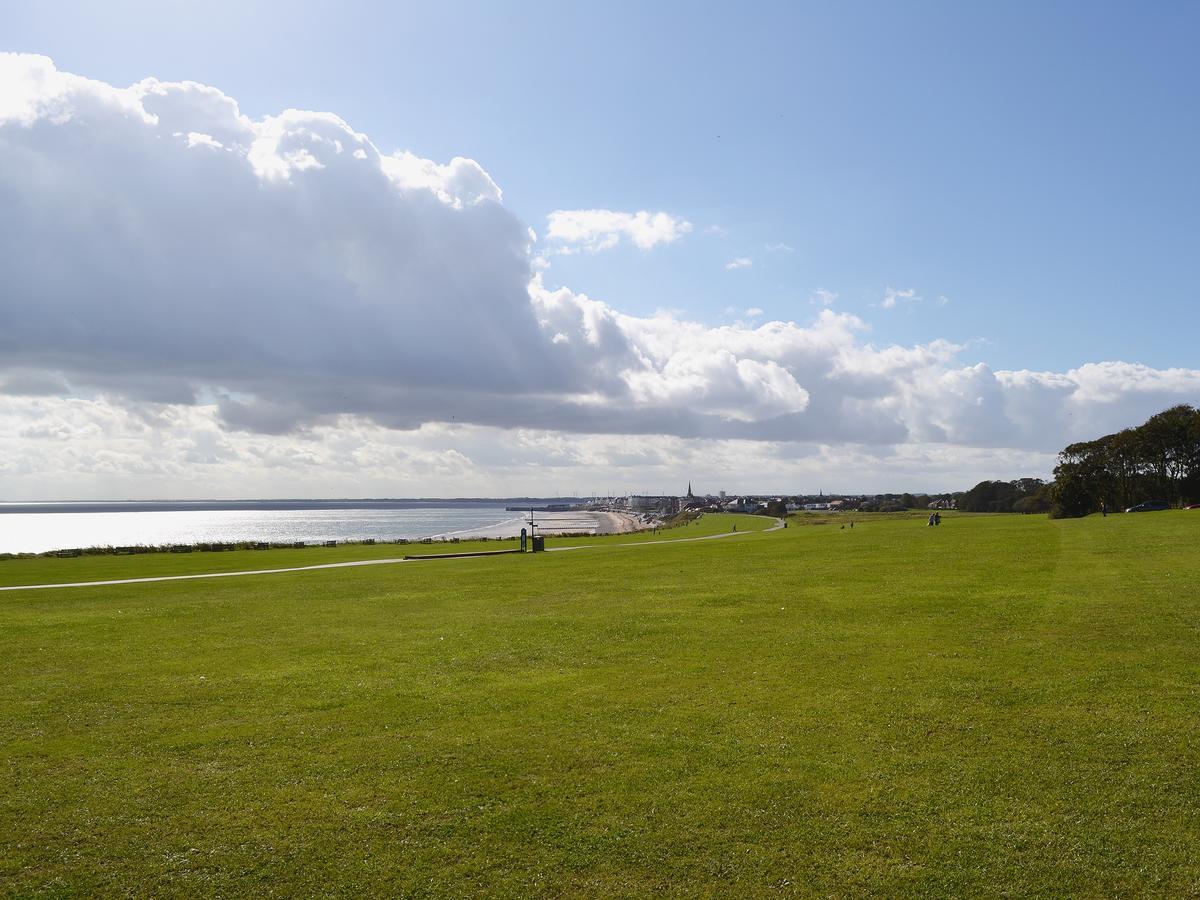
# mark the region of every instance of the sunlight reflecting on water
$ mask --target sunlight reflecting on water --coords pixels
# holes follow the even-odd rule
[[[0,513],[0,552],[43,552],[56,549],[98,546],[120,546],[249,541],[278,542],[414,538],[489,527],[514,517],[502,507],[462,507],[454,508],[370,509],[148,511],[122,512]]]

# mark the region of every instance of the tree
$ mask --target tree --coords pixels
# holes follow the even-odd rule
[[[1043,483],[1031,493],[1015,501],[1012,508],[1014,512],[1026,514],[1031,513],[1049,512],[1052,506],[1052,495],[1053,485]]]
[[[1180,405],[1164,411],[1151,417],[1140,429],[1145,435],[1146,445],[1153,462],[1155,473],[1160,483],[1162,493],[1174,501],[1182,500],[1181,485],[1200,464],[1200,447],[1197,443],[1197,411],[1190,406]]]
[[[1072,443],[1060,453],[1060,462],[1054,471],[1055,479],[1052,494],[1051,517],[1056,518],[1084,516],[1098,508],[1102,500],[1105,485],[1103,459],[1104,447],[1101,441]]]
[[[958,498],[957,505],[958,510],[970,512],[1013,512],[1017,502],[1024,498],[1035,494],[1045,487],[1045,482],[1036,478],[1022,478],[1010,482],[998,481],[985,481],[981,482]]]
[[[1060,452],[1052,498],[1052,516],[1081,516],[1097,510],[1103,502],[1116,510],[1147,500],[1162,499],[1180,503],[1193,502],[1200,498],[1200,412],[1188,405],[1178,405],[1153,416],[1142,425],[1088,441],[1070,445]]]
[[[767,502],[764,510],[764,514],[778,518],[785,518],[787,514],[786,504],[780,499],[772,499]]]

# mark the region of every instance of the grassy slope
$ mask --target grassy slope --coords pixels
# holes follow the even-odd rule
[[[282,568],[359,560],[400,558],[407,555],[488,550],[516,549],[520,544],[514,539],[509,541],[474,541],[395,544],[341,544],[335,548],[316,547],[278,549],[259,551],[194,552],[187,554],[157,553],[130,556],[94,555],[71,558],[29,557],[0,560],[0,586],[32,584],[55,584],[127,578]],[[577,538],[549,536],[547,547],[603,545],[701,536],[729,531],[735,523],[740,530],[763,530],[775,522],[763,517],[710,513],[691,526],[664,529],[657,535],[652,532]]]
[[[339,893],[531,894],[764,893],[1193,893],[1200,889],[1200,748],[1198,516],[1184,512],[1056,522],[1039,517],[951,517],[937,530],[910,519],[859,521],[854,531],[817,526],[699,543],[190,582],[0,595],[0,888],[13,892],[178,894]]]

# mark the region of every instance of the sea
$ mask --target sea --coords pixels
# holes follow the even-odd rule
[[[248,541],[267,542],[303,542],[417,539],[428,537],[452,537],[457,533],[491,529],[521,519],[521,513],[507,511],[505,506],[535,506],[566,502],[563,498],[543,499],[522,498],[509,500],[388,500],[148,501],[80,503],[0,503],[0,553],[38,553],[62,549]]]

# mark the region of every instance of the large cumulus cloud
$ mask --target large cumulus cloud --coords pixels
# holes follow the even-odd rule
[[[212,409],[225,430],[279,434],[329,426],[347,416],[387,429],[410,429],[433,422],[602,434],[660,434],[686,438],[893,445],[911,442],[987,447],[1046,448],[1140,419],[1168,403],[1196,399],[1200,372],[1101,362],[1064,373],[1004,372],[959,363],[960,348],[939,340],[914,347],[874,347],[864,321],[826,309],[813,322],[710,327],[669,316],[633,317],[584,294],[546,288],[532,264],[534,235],[503,206],[501,190],[476,162],[458,157],[443,165],[402,151],[386,153],[335,115],[291,110],[255,121],[242,114],[233,99],[209,86],[148,80],[123,89],[59,71],[44,57],[0,53],[0,391],[8,396],[104,396],[119,404]]]
[[[143,82],[123,91],[58,72],[45,58],[8,56],[1,62],[5,99],[0,109],[0,266],[7,284],[0,322],[0,355],[8,365],[59,370],[75,381],[115,386],[124,393],[185,400],[204,386],[229,392],[231,412],[257,402],[293,411],[295,420],[334,411],[368,387],[450,391],[487,386],[500,393],[527,392],[540,380],[524,361],[545,343],[528,301],[527,230],[500,206],[500,192],[477,164],[459,158],[442,167],[404,155],[386,156],[335,116],[290,111],[254,123],[240,114],[233,100],[203,85]],[[571,372],[552,357],[541,360],[557,383],[570,382]]]

